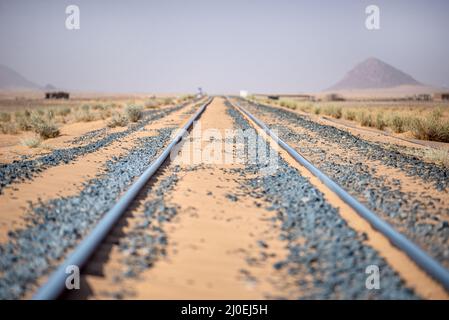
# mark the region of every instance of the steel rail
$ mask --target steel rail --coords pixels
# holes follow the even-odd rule
[[[33,297],[34,300],[48,300],[58,298],[65,288],[65,283],[68,275],[66,272],[67,267],[75,265],[81,269],[85,264],[96,249],[127,209],[149,180],[160,167],[168,157],[173,148],[180,142],[183,136],[200,116],[211,102],[214,98],[209,98],[178,132],[171,142],[165,149],[149,166],[142,174],[119,199],[111,209],[102,217],[94,228],[87,236],[72,252],[68,257],[50,276],[46,283],[39,288]]]
[[[302,156],[294,149],[272,132],[265,124],[236,102],[235,104],[226,96],[228,102],[237,110],[248,117],[279,145],[283,149],[291,155],[298,163],[302,165],[342,199],[347,204],[355,210],[357,214],[370,223],[373,227],[384,235],[393,244],[408,255],[419,267],[436,280],[449,292],[449,270],[443,267],[440,263],[430,256],[414,243],[396,230],[389,224],[363,205],[335,182]]]

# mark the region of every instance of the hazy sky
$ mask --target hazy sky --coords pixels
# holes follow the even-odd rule
[[[190,0],[128,1],[70,0],[38,1],[0,0],[0,63],[11,67],[29,79],[40,84],[48,83],[68,89],[130,92],[193,92],[199,86],[212,93],[226,93],[246,89],[252,92],[296,92],[321,90],[333,84],[357,63],[371,56],[377,57],[410,74],[420,81],[428,84],[449,86],[449,0],[369,0],[251,1],[240,0],[204,1]],[[370,31],[365,28],[365,7],[373,3],[380,7],[380,31]],[[81,30],[66,30],[65,7],[74,3],[80,7]]]

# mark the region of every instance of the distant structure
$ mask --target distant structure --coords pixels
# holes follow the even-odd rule
[[[70,96],[68,92],[58,91],[60,92],[46,92],[45,95],[45,99],[69,99],[69,95]]]
[[[313,100],[316,98],[314,96],[305,94],[262,94],[258,93],[260,94],[254,94],[255,97],[262,98],[267,98],[273,100],[278,100],[283,98],[296,100],[300,101],[304,101]]]
[[[432,96],[429,94],[418,94],[414,96],[414,100],[421,101],[430,101],[432,100]]]
[[[449,93],[434,93],[433,98],[433,100],[438,101],[449,101]]]
[[[204,95],[203,91],[201,87],[198,87],[197,98],[200,98],[204,96]]]
[[[331,94],[327,94],[324,98],[325,101],[342,101],[346,100],[340,95],[335,93],[329,93]]]
[[[245,98],[248,96],[248,91],[244,90],[240,90],[240,97]]]

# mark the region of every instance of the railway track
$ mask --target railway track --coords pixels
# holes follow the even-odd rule
[[[73,251],[68,257],[50,276],[47,282],[39,288],[33,298],[37,300],[56,299],[63,291],[65,287],[66,271],[67,267],[74,265],[81,268],[85,265],[89,258],[114,226],[149,180],[161,166],[169,156],[174,147],[180,142],[183,136],[191,127],[196,119],[197,120],[211,102],[213,98],[209,98],[178,132],[167,147],[165,149],[133,184],[128,190],[104,216],[90,233]]]
[[[186,123],[160,155],[146,170],[142,175],[117,202],[111,210],[106,213],[93,230],[73,251],[49,278],[47,282],[39,288],[33,298],[38,299],[57,299],[65,289],[66,268],[71,265],[75,265],[81,268],[85,265],[98,247],[144,187],[166,160],[172,150],[201,115],[214,98],[210,98]],[[301,165],[330,189],[343,201],[348,205],[392,243],[414,261],[418,266],[449,291],[449,271],[443,267],[416,245],[405,237],[350,195],[342,188],[277,136],[262,122],[237,103],[226,97],[228,103],[262,131]]]
[[[436,280],[449,292],[449,271],[419,247],[403,235],[397,231],[389,224],[380,218],[356,199],[325,174],[306,159],[299,153],[270,130],[267,125],[258,119],[248,111],[237,103],[234,103],[228,98],[229,103],[252,121],[264,132],[271,138],[283,149],[295,159],[298,163],[306,168],[309,172],[320,180],[338,196],[342,200],[352,208],[364,219],[377,230],[381,233],[393,244],[405,253],[420,267],[427,273]]]

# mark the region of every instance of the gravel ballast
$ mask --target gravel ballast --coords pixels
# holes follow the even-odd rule
[[[322,138],[328,141],[341,144],[342,146],[351,148],[365,155],[368,159],[381,161],[385,165],[403,171],[406,175],[420,178],[427,182],[429,181],[433,182],[437,190],[447,190],[449,186],[449,169],[443,166],[426,162],[412,155],[401,152],[399,147],[395,150],[390,149],[385,145],[367,141],[355,136],[348,132],[329,125],[320,124],[309,119],[294,112],[271,107],[266,105],[250,103],[251,104],[245,104],[251,112],[269,115],[279,120],[288,121],[319,135]]]
[[[9,242],[0,245],[0,299],[16,299],[21,297],[35,284],[37,279],[49,273],[55,266],[56,261],[63,259],[68,250],[74,247],[92,228],[105,212],[111,208],[119,197],[129,186],[148,166],[162,150],[169,141],[174,128],[166,128],[159,131],[157,136],[146,137],[141,139],[139,144],[127,154],[107,161],[105,168],[106,173],[85,183],[83,190],[78,194],[74,196],[56,199],[43,203],[33,204],[26,215],[27,227],[9,233]]]
[[[186,106],[189,103],[184,104],[161,110],[153,110],[145,111],[144,119],[135,124],[130,124],[126,130],[119,132],[112,133],[104,135],[104,129],[95,130],[77,138],[71,143],[80,143],[87,141],[88,143],[84,145],[61,149],[54,150],[48,154],[33,159],[26,157],[20,160],[16,160],[11,163],[5,164],[0,164],[0,193],[7,186],[17,181],[22,181],[32,179],[34,175],[54,166],[61,164],[66,164],[83,155],[94,152],[109,145],[116,140],[121,139],[141,129],[152,122],[160,119]],[[94,137],[100,137],[91,142]]]
[[[246,179],[242,187],[244,192],[259,200],[264,200],[266,209],[275,211],[282,226],[282,239],[287,242],[289,254],[287,259],[277,262],[273,267],[280,270],[284,270],[295,279],[298,287],[298,298],[303,299],[415,299],[419,298],[411,289],[407,287],[399,276],[374,249],[365,244],[366,235],[354,231],[339,214],[338,210],[325,200],[323,194],[319,191],[305,178],[300,175],[298,171],[287,164],[284,160],[280,158],[277,172],[272,175],[266,175],[251,179]],[[379,266],[380,272],[380,290],[368,290],[365,285],[367,277],[366,268],[371,265]],[[248,129],[249,125],[239,112],[228,106],[228,112],[234,119],[236,126],[243,129]],[[260,172],[261,164],[249,164],[243,169],[237,169],[243,177]]]
[[[407,175],[420,179],[433,182],[438,190],[442,188],[444,195],[449,179],[449,174],[446,168],[425,162],[398,151],[392,151],[379,144],[366,141],[347,132],[334,127],[319,124],[290,111],[277,109],[263,105],[251,106],[245,105],[255,116],[271,117],[266,122],[270,128],[276,130],[280,137],[308,159],[316,166],[365,205],[391,224],[398,230],[420,246],[445,266],[449,268],[449,225],[445,217],[449,217],[449,208],[439,205],[440,199],[428,194],[424,194],[416,190],[404,190],[401,180],[384,174],[375,166],[366,164],[371,160],[378,160],[388,166],[407,171]],[[291,129],[296,127],[308,129],[299,133]],[[357,157],[352,156],[347,150],[358,153]],[[286,123],[290,124],[291,128],[284,125]],[[308,134],[309,131],[316,134]]]

